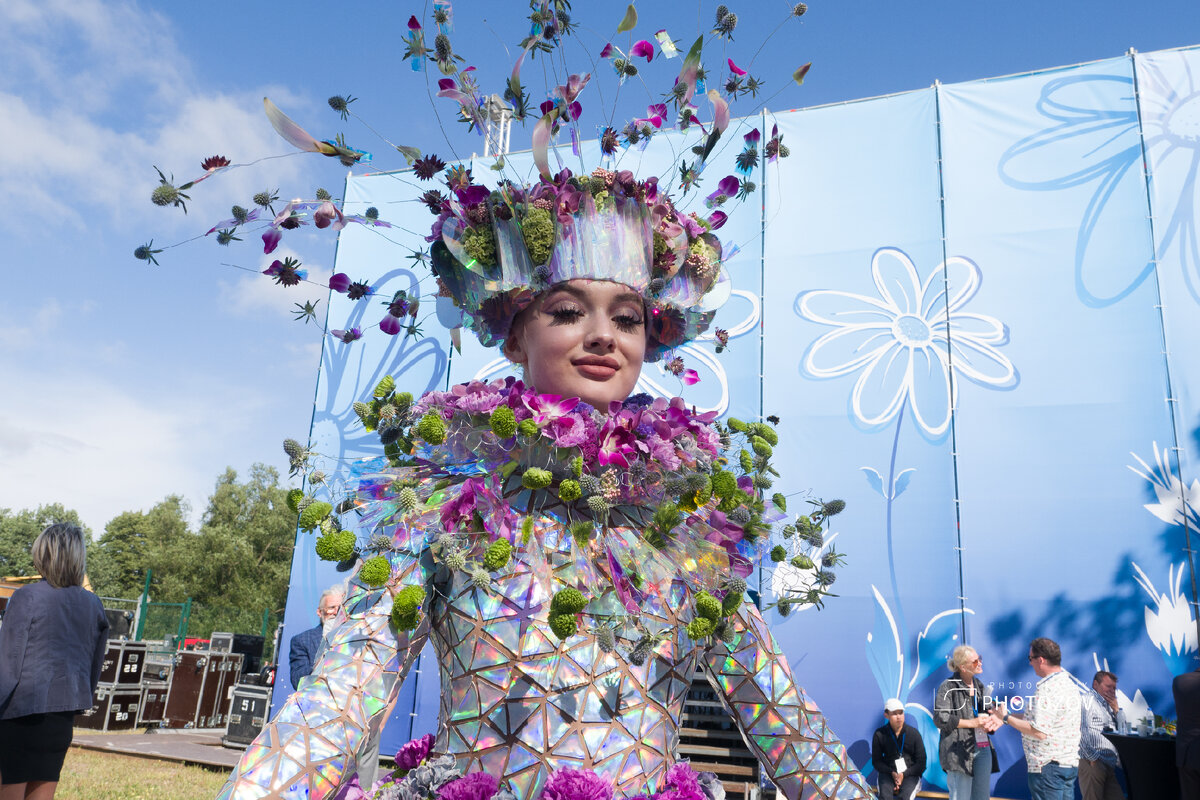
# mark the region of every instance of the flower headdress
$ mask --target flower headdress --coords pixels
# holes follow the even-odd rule
[[[492,346],[506,339],[513,316],[548,287],[574,279],[608,280],[629,286],[645,297],[649,340],[646,359],[652,361],[703,332],[729,294],[729,282],[721,267],[722,248],[710,221],[678,213],[668,197],[658,191],[656,178],[638,182],[631,172],[596,169],[590,176],[576,177],[567,171],[528,188],[503,183],[495,192],[474,184],[457,189],[441,205],[433,230],[432,267],[443,288],[464,312],[483,345]]]
[[[732,289],[722,267],[735,248],[723,247],[713,232],[726,221],[725,202],[754,193],[753,169],[789,153],[775,130],[765,143],[758,129],[745,131],[734,174],[722,177],[705,199],[705,215],[679,212],[673,202],[699,187],[705,166],[728,142],[731,103],[748,95],[756,98],[764,82],[726,57],[725,48],[737,27],[737,15],[718,5],[714,26],[683,51],[664,29],[649,40],[632,41],[639,15],[631,4],[614,32],[631,36],[626,50],[608,42],[599,53],[621,82],[642,82],[642,61],[678,59],[679,68],[660,103],[652,100],[643,116],[595,127],[602,167],[590,172],[550,168],[552,141],[562,133],[576,157],[589,133],[580,125],[583,92],[594,76],[564,73],[558,52],[575,30],[567,0],[530,0],[529,29],[501,96],[481,91],[479,73],[452,47],[453,15],[448,1],[436,4],[431,43],[419,19],[410,17],[403,56],[418,73],[436,65],[437,96],[453,103],[459,119],[481,133],[495,114],[518,121],[537,120],[531,135],[532,153],[539,175],[535,183],[505,173],[503,156],[491,167],[502,174],[490,187],[473,181],[470,170],[414,148],[387,141],[413,167],[411,175],[421,180],[443,177],[447,191],[427,190],[421,199],[435,214],[430,253],[414,252],[413,258],[430,264],[439,281],[438,294],[451,299],[484,345],[496,345],[505,339],[512,316],[550,286],[576,278],[611,280],[630,286],[646,298],[650,361],[704,333]],[[286,231],[311,223],[336,232],[353,223],[383,229],[393,226],[373,207],[360,214],[345,213],[336,199],[319,189],[314,200],[294,200],[277,213],[275,192],[256,194],[251,211],[240,205],[208,231],[222,246],[240,240],[242,227],[262,226],[263,253],[272,253]],[[278,134],[300,150],[332,157],[349,167],[372,159],[371,153],[349,146],[343,135],[318,140],[267,100],[265,113]],[[621,152],[643,149],[651,138],[671,128],[697,136],[694,145],[679,150],[672,166],[658,178],[638,176],[620,166]],[[179,185],[161,173],[151,199],[158,205],[186,208],[186,191],[215,174],[241,166],[222,157],[204,160],[202,177]],[[420,335],[416,315],[422,298],[408,295],[394,297],[378,327],[388,334]],[[538,106],[522,82],[522,66],[541,54],[548,63],[547,99]],[[297,259],[288,257],[262,271],[286,287],[309,280]],[[369,300],[377,288],[339,273],[330,277],[329,288],[356,300]],[[330,97],[329,104],[344,121],[357,116],[349,95]],[[135,249],[135,257],[153,264],[167,248],[148,243]],[[347,344],[363,335],[361,327],[326,331]],[[701,64],[701,53],[712,54],[714,44],[720,47],[722,66]],[[297,319],[316,321],[315,304],[297,305]],[[808,64],[794,71],[792,81],[802,84]],[[789,17],[804,15],[804,3],[789,8]],[[724,331],[717,331],[718,353],[725,347]]]

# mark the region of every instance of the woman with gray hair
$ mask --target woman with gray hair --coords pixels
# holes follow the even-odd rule
[[[1002,724],[997,718],[989,714],[985,688],[978,676],[982,671],[982,660],[976,650],[966,644],[955,648],[947,664],[953,675],[938,687],[935,698],[933,720],[940,733],[939,762],[946,775],[950,800],[988,800],[990,793],[990,774],[1000,769],[989,735]]]
[[[71,743],[74,714],[91,707],[105,653],[109,626],[100,599],[82,587],[86,568],[86,547],[81,529],[74,525],[59,523],[47,527],[36,539],[32,548],[32,564],[44,580],[19,588],[10,598],[0,630],[0,800],[48,800],[54,796],[67,749]]]

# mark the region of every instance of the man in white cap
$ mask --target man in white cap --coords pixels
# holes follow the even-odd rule
[[[887,723],[876,730],[872,740],[872,763],[878,774],[879,796],[881,800],[913,800],[920,786],[921,777],[926,767],[926,751],[919,731],[913,726],[906,724],[904,705],[898,698],[886,700],[884,714]]]

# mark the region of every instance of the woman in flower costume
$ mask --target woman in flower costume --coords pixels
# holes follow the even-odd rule
[[[414,399],[386,379],[356,408],[365,425],[379,433],[386,457],[362,469],[354,496],[337,506],[308,500],[300,512],[301,528],[320,529],[316,552],[328,560],[362,559],[341,625],[314,671],[249,748],[220,797],[328,797],[354,770],[354,753],[381,728],[409,668],[431,638],[441,673],[440,728],[431,750],[460,773],[487,773],[522,800],[554,795],[553,776],[591,769],[621,797],[671,788],[682,706],[697,666],[706,673],[767,773],[787,798],[866,798],[871,793],[814,703],[800,689],[758,609],[744,597],[752,556],[784,512],[782,496],[766,497],[775,432],[769,423],[716,422],[714,413],[695,413],[682,401],[631,395],[643,362],[657,360],[705,330],[729,290],[718,241],[704,220],[678,212],[652,179],[599,170],[580,179],[565,172],[527,188],[502,183],[494,192],[463,177],[438,209],[432,258],[441,291],[453,298],[484,345],[501,345],[524,379],[465,384]]]

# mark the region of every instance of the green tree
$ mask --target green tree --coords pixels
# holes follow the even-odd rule
[[[263,611],[268,610],[277,617],[286,602],[295,532],[296,517],[286,506],[286,489],[279,485],[279,474],[274,468],[261,464],[253,464],[247,481],[239,483],[237,473],[230,467],[218,480],[197,534],[193,539],[189,592],[194,602],[189,635],[207,636],[213,630],[254,633],[261,629]]]
[[[36,574],[32,562],[30,551],[35,538],[48,526],[55,523],[69,523],[77,525],[83,529],[86,541],[90,540],[90,530],[83,525],[76,511],[69,509],[58,503],[39,506],[36,510],[22,510],[15,513],[10,509],[0,507],[0,576],[27,576]]]
[[[181,497],[172,494],[146,512],[125,512],[110,520],[97,543],[95,556],[89,566],[90,576],[98,594],[111,597],[130,598],[141,597],[147,569],[152,569],[155,579],[152,594],[155,600],[180,602],[186,597],[188,564],[194,548],[193,536],[187,527],[188,505]]]

